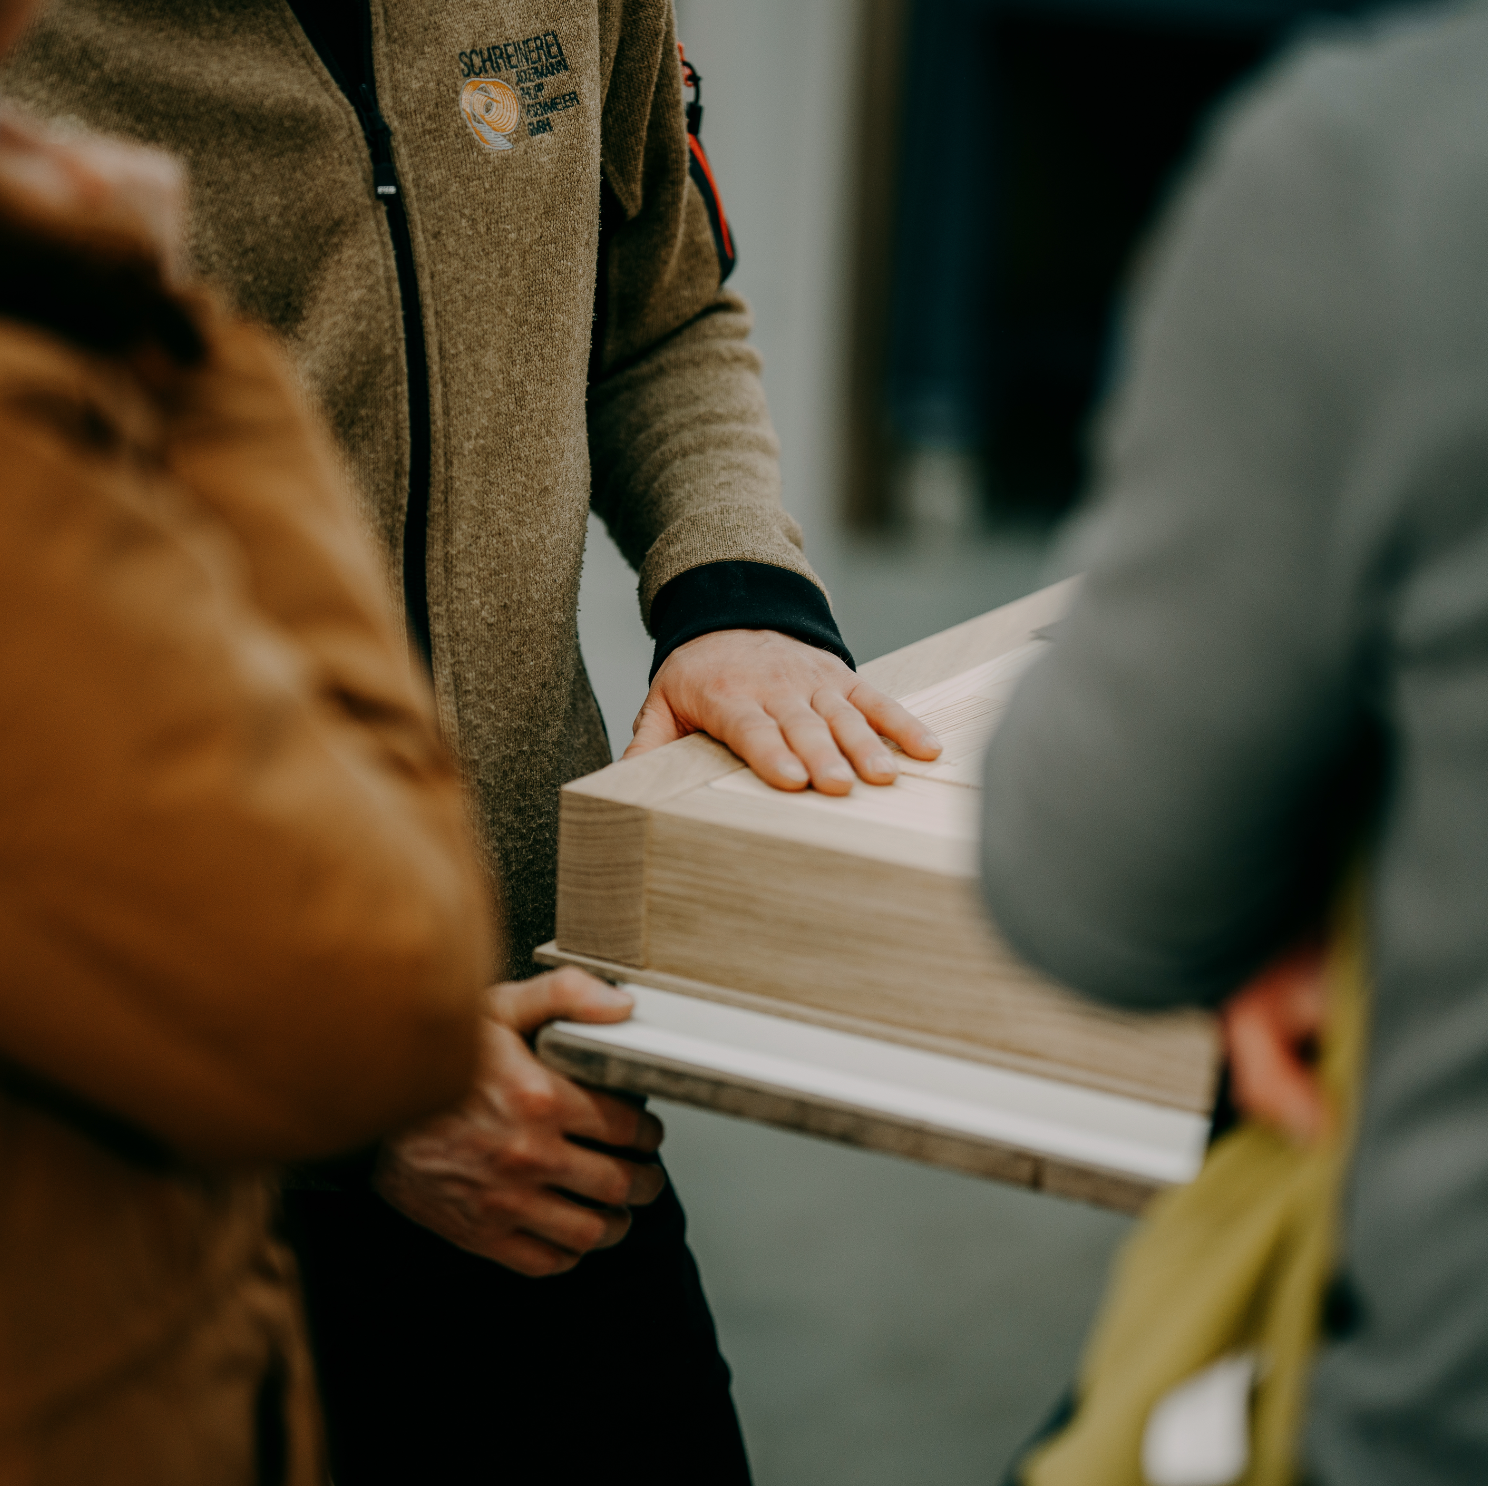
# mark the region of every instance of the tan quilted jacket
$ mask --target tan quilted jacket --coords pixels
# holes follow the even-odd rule
[[[460,787],[330,449],[267,336],[162,291],[152,258],[96,218],[57,220],[9,188],[0,191],[0,930],[0,1484],[10,1486],[226,1486],[320,1479],[313,1393],[289,1262],[268,1236],[268,1164],[346,1150],[459,1097],[473,1068],[479,995],[494,960],[488,901]]]

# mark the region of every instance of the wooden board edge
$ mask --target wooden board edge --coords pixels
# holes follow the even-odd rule
[[[1079,579],[1069,578],[947,630],[884,655],[860,668],[861,675],[892,695],[901,695],[930,686],[1025,643],[1034,631],[1058,620],[1069,608]],[[702,734],[694,734],[632,759],[623,759],[562,787],[565,793],[580,793],[647,809],[747,766],[723,745]],[[913,684],[898,684],[902,676],[913,671]]]
[[[779,799],[755,797],[712,788],[711,782],[686,790],[654,808],[654,814],[702,823],[720,834],[762,838],[768,842],[790,842],[802,850],[826,853],[846,861],[873,860],[958,881],[977,881],[980,875],[975,841],[847,815],[835,816],[830,811],[811,806],[809,814],[792,807],[793,794],[778,790]],[[960,785],[936,782],[936,788],[947,792],[970,793]],[[869,791],[873,786],[859,783],[855,788]]]
[[[696,733],[631,759],[622,759],[562,787],[563,795],[583,795],[641,808],[652,807],[713,780],[746,767],[728,748],[702,733]]]
[[[1138,1216],[1164,1188],[1129,1176],[1045,1158],[1041,1161],[1039,1189],[1047,1194]]]
[[[1101,1077],[1090,1070],[872,1019],[854,1016],[730,988],[666,972],[566,950],[551,940],[533,952],[536,962],[553,967],[570,964],[617,984],[626,981],[766,1015],[806,1023],[1002,1069],[1076,1085],[1191,1114],[1207,1114],[1188,1104],[1158,1097],[1148,1085],[1116,1077]]]
[[[651,815],[642,808],[576,792],[560,799],[555,941],[572,950],[643,964],[648,957],[647,908],[645,885],[645,860]]]
[[[1139,1212],[1163,1187],[1117,1173],[1057,1161],[988,1139],[955,1134],[912,1120],[898,1119],[823,1097],[809,1098],[757,1081],[736,1077],[716,1078],[659,1057],[627,1057],[618,1050],[573,1042],[552,1026],[538,1035],[538,1053],[546,1065],[586,1085],[663,1099],[770,1126],[1130,1213]]]
[[[880,689],[897,698],[943,682],[965,670],[991,660],[1028,642],[1036,632],[1061,619],[1073,602],[1080,579],[1071,577],[938,633],[867,662],[859,667],[859,674]]]

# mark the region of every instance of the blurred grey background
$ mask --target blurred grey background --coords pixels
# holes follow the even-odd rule
[[[782,454],[787,506],[800,521],[848,644],[862,661],[1025,594],[1046,581],[1051,540],[1084,480],[1084,430],[1105,378],[1126,269],[1211,105],[1317,13],[1357,9],[1356,0],[676,0],[680,36],[703,79],[703,133],[740,249],[734,284],[751,302]],[[664,1107],[668,1155],[715,1312],[759,1486],[996,1486],[1014,1448],[1042,1420],[1070,1378],[1113,1251],[1131,1225],[1114,1214],[675,1107]],[[601,527],[592,523],[579,613],[583,648],[617,755],[645,694],[651,646],[639,623],[634,580]]]

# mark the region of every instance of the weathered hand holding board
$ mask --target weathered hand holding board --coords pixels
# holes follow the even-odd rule
[[[1195,1013],[1144,1019],[1105,1011],[1077,999],[1021,967],[988,925],[976,888],[981,753],[1019,677],[1050,642],[1041,635],[1064,611],[1072,591],[1066,582],[864,666],[863,675],[927,721],[946,746],[933,765],[903,759],[900,780],[883,789],[858,783],[848,797],[780,793],[763,784],[721,745],[697,735],[574,782],[562,792],[557,939],[543,957],[583,964],[662,994],[644,993],[635,1020],[616,1028],[550,1027],[539,1044],[546,1060],[585,1079],[663,1095],[1124,1207],[1196,1169],[1214,1083],[1217,1047],[1211,1019]]]

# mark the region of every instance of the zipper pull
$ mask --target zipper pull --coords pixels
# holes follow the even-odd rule
[[[400,189],[391,150],[391,129],[381,114],[371,88],[364,83],[360,90],[365,128],[371,147],[374,169],[374,192],[377,198],[385,202],[400,195]]]
[[[689,88],[693,89],[693,98],[686,104],[685,113],[688,132],[700,140],[703,114],[703,107],[701,103],[701,86],[702,76],[686,58],[683,46],[679,41],[678,48],[682,68],[684,89]]]

